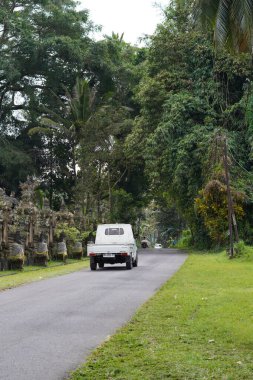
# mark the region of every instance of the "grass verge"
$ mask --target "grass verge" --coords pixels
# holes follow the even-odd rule
[[[224,380],[253,379],[253,266],[252,257],[246,260],[228,260],[224,254],[197,254],[193,253],[177,274],[159,290],[157,294],[141,307],[132,320],[108,341],[92,353],[85,364],[71,375],[71,380],[95,379],[146,380],[157,380],[172,379],[184,380],[211,379]]]
[[[47,268],[41,268],[33,266],[25,267],[22,272],[12,271],[0,272],[0,290],[4,290],[28,283],[52,277],[54,277],[74,272],[82,269],[89,266],[89,262],[87,259],[84,259],[80,261],[74,260],[68,260],[68,263],[66,265],[59,262],[50,262]]]

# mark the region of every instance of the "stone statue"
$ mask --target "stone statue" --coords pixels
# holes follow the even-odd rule
[[[68,254],[67,253],[66,238],[66,237],[63,231],[60,235],[59,240],[59,242],[57,244],[57,259],[63,260],[65,262],[67,258]]]
[[[40,235],[39,240],[39,242],[37,243],[35,248],[33,258],[34,256],[34,264],[42,265],[46,267],[49,259],[48,248],[47,239],[46,235],[42,232]]]
[[[23,247],[20,231],[17,231],[14,237],[14,242],[10,244],[9,254],[8,259],[8,269],[23,269],[24,261],[25,261],[24,246]]]

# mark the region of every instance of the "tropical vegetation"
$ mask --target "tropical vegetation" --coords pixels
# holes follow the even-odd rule
[[[39,190],[49,200],[51,208],[58,210],[63,199],[71,210],[78,205],[93,228],[100,222],[132,222],[138,235],[148,228],[158,230],[157,237],[165,242],[170,238],[177,239],[183,229],[189,230],[191,244],[204,247],[223,246],[228,241],[227,200],[227,181],[224,157],[224,140],[228,151],[227,163],[229,171],[233,204],[233,220],[237,219],[240,239],[250,244],[253,240],[253,222],[252,165],[253,151],[252,38],[253,2],[249,0],[238,1],[174,0],[164,9],[164,20],[147,40],[145,48],[134,46],[124,41],[124,36],[116,33],[97,41],[90,36],[99,28],[91,21],[88,10],[80,10],[74,0],[13,1],[0,1],[0,136],[1,140],[0,163],[0,186],[19,195],[19,182],[25,180],[28,174],[36,176],[41,182]]]

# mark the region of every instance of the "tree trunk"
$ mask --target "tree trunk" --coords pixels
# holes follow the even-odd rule
[[[73,143],[72,147],[71,151],[72,149],[72,163],[73,167],[74,179],[74,183],[76,184],[77,177],[76,166],[75,148],[75,144]]]
[[[110,218],[109,222],[111,222],[112,212],[112,194],[111,181],[110,170],[108,166],[108,194],[109,198],[108,196],[109,204],[109,220]]]
[[[52,209],[53,195],[53,153],[52,148],[53,150],[53,145],[52,136],[50,136],[50,184],[49,195],[49,199],[50,209]]]
[[[101,173],[102,167],[101,162],[99,162],[98,179],[98,184],[97,201],[97,217],[98,223],[101,222],[101,191]]]
[[[227,141],[225,137],[224,139],[224,145],[223,150],[224,148],[223,161],[224,165],[226,182],[227,190],[228,211],[228,220],[229,228],[230,248],[230,258],[234,258],[234,250],[233,231],[233,220],[236,220],[235,217],[233,209],[233,202],[231,193],[230,182],[230,178],[228,164],[227,145]],[[238,238],[237,224],[236,226],[237,238]]]

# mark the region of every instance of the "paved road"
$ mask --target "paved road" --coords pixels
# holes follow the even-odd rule
[[[137,308],[147,300],[170,276],[174,274],[186,259],[186,255],[182,253],[168,250],[155,251],[147,250],[140,252],[139,266],[131,271],[126,271],[124,266],[109,266],[104,269],[93,272],[87,270],[23,286],[18,288],[0,292],[0,380],[56,380],[66,378],[68,371],[76,368],[94,348],[100,344],[104,339],[131,318]]]

